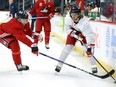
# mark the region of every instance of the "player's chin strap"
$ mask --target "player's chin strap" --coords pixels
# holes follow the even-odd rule
[[[108,74],[109,73],[104,67],[97,59],[94,55],[93,57],[97,62],[107,73]],[[115,84],[116,82],[115,78],[111,75],[110,74],[111,77],[114,81]],[[80,41],[83,46],[85,44],[80,40],[78,41]]]
[[[82,69],[70,64],[64,62],[58,59],[52,57],[41,52],[38,53],[46,57],[54,60],[60,62],[73,68],[75,68],[79,70],[94,76],[99,78],[103,79],[107,78],[115,73],[115,70],[114,69],[107,73],[108,74],[102,75],[103,76],[97,75],[95,74]]]

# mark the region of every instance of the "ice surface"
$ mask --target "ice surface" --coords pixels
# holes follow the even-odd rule
[[[20,44],[21,46],[22,62],[30,67],[30,70],[21,72],[21,73],[17,71],[15,66],[12,60],[12,58],[10,50],[6,48],[1,44],[0,45],[0,87],[116,87],[116,84],[114,84],[112,79],[110,77],[106,79],[100,79],[96,77],[90,75],[78,70],[78,69],[73,68],[66,65],[64,65],[60,73],[58,74],[56,74],[54,70],[57,63],[58,62],[41,55],[37,56],[36,56],[31,53],[31,49],[21,43]],[[39,43],[39,48],[40,52],[44,53],[55,58],[57,58],[59,57],[63,47],[59,45],[57,44],[59,43],[54,42],[53,38],[55,38],[56,37],[51,37],[50,45],[50,49],[48,50],[46,50],[44,45],[44,41],[41,43]],[[85,69],[86,67],[85,68],[82,61],[83,59],[84,63],[87,61],[82,58],[78,54],[72,53],[71,53],[67,59],[66,62],[71,64]],[[89,70],[89,68],[88,68],[85,70]]]

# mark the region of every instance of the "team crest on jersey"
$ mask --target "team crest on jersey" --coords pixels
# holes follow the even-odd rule
[[[47,13],[48,12],[48,8],[47,7],[43,7],[41,10],[42,13]]]
[[[39,3],[39,6],[42,6],[42,3]]]

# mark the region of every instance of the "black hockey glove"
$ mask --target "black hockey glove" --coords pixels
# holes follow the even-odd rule
[[[38,47],[36,43],[35,43],[31,45],[32,53],[38,56],[38,51],[39,51]]]
[[[40,35],[39,33],[33,33],[32,35],[32,39],[34,39]]]

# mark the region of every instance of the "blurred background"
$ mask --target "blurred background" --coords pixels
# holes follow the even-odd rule
[[[69,6],[72,5],[76,4],[81,6],[82,10],[82,14],[83,13],[87,16],[91,18],[93,20],[99,20],[112,22],[116,22],[116,0],[50,0],[53,1],[55,5],[56,13],[60,14],[64,16],[65,16],[68,10],[69,10]],[[18,2],[18,8],[20,9],[27,10],[31,9],[32,6],[34,2],[34,0],[13,0]],[[8,11],[9,9],[9,0],[0,0],[0,10],[3,11]],[[90,3],[93,2],[95,6],[95,8],[91,10],[90,11],[89,9],[87,13],[87,8],[86,7],[88,3]]]

